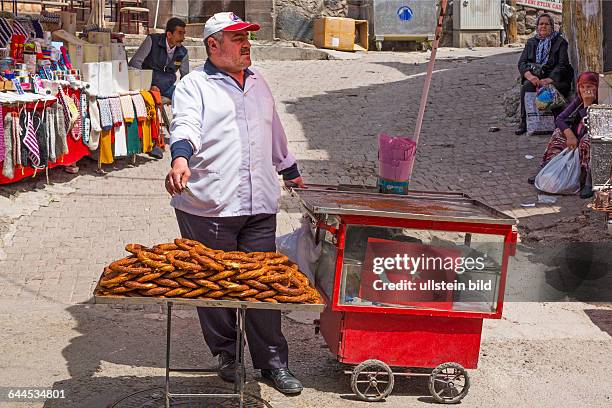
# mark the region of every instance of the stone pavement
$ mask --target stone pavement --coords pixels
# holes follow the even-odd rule
[[[159,162],[142,155],[135,165],[121,159],[103,175],[96,175],[94,161],[82,160],[80,173],[75,176],[52,170],[48,187],[39,179],[0,188],[0,231],[5,245],[0,244],[0,302],[9,312],[1,319],[6,330],[1,339],[8,349],[0,359],[0,385],[62,386],[73,392],[72,405],[48,403],[44,407],[67,406],[103,406],[133,390],[160,385],[164,330],[159,309],[153,308],[111,308],[101,305],[86,305],[104,265],[125,255],[123,248],[128,241],[146,244],[169,241],[179,234],[162,182],[170,163],[168,155]],[[437,62],[413,177],[413,188],[441,191],[461,191],[520,218],[523,237],[538,240],[565,240],[579,235],[604,240],[602,220],[583,211],[585,202],[576,197],[563,197],[554,205],[523,209],[521,203],[534,203],[537,195],[525,179],[535,173],[547,137],[513,136],[513,126],[503,118],[502,96],[516,78],[517,52],[500,48],[484,58],[448,51],[439,54],[447,59]],[[378,133],[409,135],[414,127],[426,66],[424,53],[370,53],[353,60],[305,61],[263,61],[257,64],[271,86],[291,146],[307,183],[373,185],[375,181]],[[492,340],[483,344],[483,369],[491,378],[475,373],[482,390],[476,391],[469,406],[489,406],[497,384],[504,383],[503,398],[495,398],[496,404],[506,407],[514,386],[528,394],[533,392],[531,379],[506,383],[504,377],[518,374],[495,366],[506,364],[518,372],[524,355],[531,355],[530,371],[542,376],[546,370],[533,366],[533,358],[544,362],[570,355],[575,348],[587,351],[594,367],[582,368],[582,374],[596,372],[597,354],[610,362],[610,338],[583,315],[584,304],[565,309],[578,329],[564,332],[556,338],[558,326],[534,338],[520,322],[527,315],[541,316],[542,309],[554,317],[558,306],[536,305],[526,311],[515,305],[506,308],[513,321],[491,322]],[[251,381],[249,390],[281,406],[314,407],[325,401],[326,406],[353,406],[356,402],[336,396],[350,391],[338,365],[321,346],[323,341],[312,333],[312,327],[287,318],[283,322],[291,341],[293,367],[308,387],[302,397],[286,400],[267,386]],[[187,341],[178,347],[182,360],[212,362],[193,349],[204,347],[191,311],[185,310],[178,326]],[[284,194],[278,219],[278,234],[288,233],[299,225],[299,207],[294,200]],[[390,399],[389,406],[404,406],[405,401],[417,403],[417,396],[427,394],[422,385],[406,388]],[[587,396],[588,382],[573,378],[591,404],[611,396],[604,389]],[[508,332],[520,340],[516,349],[506,342]],[[570,383],[555,377],[552,381],[557,390]],[[545,344],[559,341],[557,350],[547,350]],[[494,350],[495,359],[484,358],[488,350]],[[570,372],[579,361],[562,366]],[[554,401],[568,401],[567,393]],[[497,132],[488,132],[493,125],[501,129]],[[573,344],[575,337],[585,342]],[[538,356],[532,356],[535,343]]]

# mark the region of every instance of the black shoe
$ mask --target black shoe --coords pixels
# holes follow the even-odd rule
[[[535,182],[537,175],[535,175],[528,178],[528,183],[532,185],[536,183]]]
[[[231,382],[231,383],[235,382],[236,374],[236,364],[235,357],[223,352],[219,356],[219,360],[218,375],[221,379],[227,382]]]
[[[299,394],[303,389],[301,382],[292,375],[288,369],[284,368],[277,369],[262,369],[261,373],[263,377],[273,382],[275,388],[282,393],[287,394]]]
[[[164,150],[163,150],[158,146],[154,146],[153,150],[148,153],[148,155],[156,159],[161,159],[163,158]]]
[[[515,131],[515,135],[521,135],[527,132],[526,124],[519,124]]]

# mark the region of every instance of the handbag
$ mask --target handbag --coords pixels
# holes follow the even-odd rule
[[[548,84],[538,89],[536,93],[536,107],[541,111],[550,111],[556,109],[563,108],[567,102],[563,95],[558,91],[554,85]]]

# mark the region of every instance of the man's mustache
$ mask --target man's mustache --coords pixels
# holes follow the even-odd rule
[[[244,47],[246,48],[241,48],[240,53],[242,55],[249,55],[250,53],[250,48],[248,48]]]

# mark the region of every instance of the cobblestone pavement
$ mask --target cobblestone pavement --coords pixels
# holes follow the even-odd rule
[[[44,406],[101,407],[133,391],[162,384],[163,323],[157,308],[128,309],[86,304],[104,265],[124,255],[123,246],[130,241],[148,244],[172,240],[179,232],[162,183],[170,162],[168,154],[160,162],[141,155],[134,164],[122,159],[98,176],[95,163],[86,159],[80,163],[81,171],[77,176],[51,171],[49,187],[39,179],[0,188],[0,239],[0,302],[9,312],[0,318],[7,329],[0,338],[7,348],[0,360],[0,385],[61,386],[71,391],[71,406],[48,401]],[[450,59],[437,61],[413,178],[413,188],[464,192],[521,219],[523,238],[553,242],[584,236],[596,240],[603,239],[603,220],[584,211],[585,202],[576,197],[561,197],[555,205],[522,208],[521,203],[534,203],[538,197],[525,179],[536,172],[546,137],[513,136],[512,127],[503,116],[502,96],[516,78],[517,53],[504,50],[485,58]],[[378,132],[409,135],[414,127],[425,70],[425,54],[370,53],[354,61],[265,61],[257,64],[270,84],[291,145],[307,183],[375,184]],[[606,388],[590,393],[591,382],[582,376],[595,375],[596,367],[611,355],[611,339],[584,315],[585,304],[564,307],[537,305],[509,305],[506,319],[487,325],[480,369],[475,372],[475,390],[465,401],[470,406],[509,406],[509,401],[519,397],[518,406],[529,406],[529,395],[548,395],[537,390],[529,376],[546,376],[556,359],[567,359],[560,364],[564,373],[576,372],[571,381],[556,375],[545,378],[559,394],[550,400],[575,406],[596,405],[611,398]],[[305,322],[292,316],[283,320],[291,344],[293,367],[308,387],[300,398],[286,399],[261,382],[249,381],[249,391],[262,396],[275,406],[300,407],[360,405],[342,394],[351,392],[341,367],[322,347],[322,339],[312,333],[311,316]],[[196,329],[193,311],[184,310],[177,326],[183,340],[176,350],[182,363],[213,361],[196,350],[206,349]],[[385,406],[428,403],[425,382],[404,383]],[[277,233],[286,233],[299,226],[299,208],[295,201],[284,194]],[[576,325],[556,337],[559,312]],[[523,326],[521,320],[534,315],[541,317]],[[574,383],[578,400],[566,388]],[[500,131],[489,132],[495,125]]]

